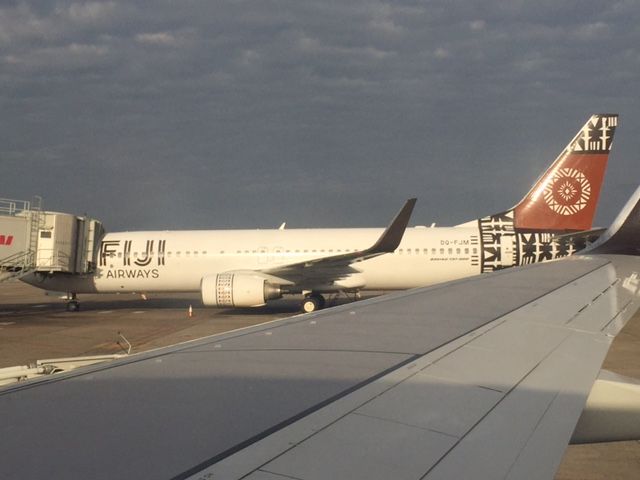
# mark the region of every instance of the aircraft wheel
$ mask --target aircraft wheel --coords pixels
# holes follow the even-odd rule
[[[323,300],[321,296],[312,295],[305,298],[302,303],[302,310],[306,313],[310,313],[322,308]]]
[[[80,305],[78,301],[72,300],[73,301],[69,301],[66,306],[66,310],[69,312],[75,312],[79,311],[80,307]]]

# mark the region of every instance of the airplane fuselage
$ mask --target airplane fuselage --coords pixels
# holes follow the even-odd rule
[[[365,249],[381,235],[382,229],[364,228],[360,229],[318,229],[126,232],[106,234],[101,244],[99,264],[93,274],[74,276],[54,274],[38,280],[38,287],[80,293],[137,292],[199,292],[203,276],[232,271],[268,271],[281,266]],[[574,252],[561,250],[548,234],[521,234],[513,232],[503,232],[489,241],[477,223],[473,226],[442,228],[413,227],[407,229],[400,245],[394,252],[356,262],[352,266],[357,272],[335,284],[335,290],[397,290],[429,285],[521,264],[553,259]],[[294,285],[285,288],[285,293],[297,293],[302,291]],[[317,285],[318,289],[331,290],[329,285]]]

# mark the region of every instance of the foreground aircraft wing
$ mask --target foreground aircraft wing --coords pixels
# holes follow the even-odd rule
[[[363,250],[309,260],[262,270],[262,272],[302,285],[329,282],[343,278],[358,271],[349,266],[357,262],[395,251],[402,239],[416,202],[416,198],[410,198],[405,204],[379,238],[371,247]]]
[[[588,253],[553,262],[510,269],[432,287],[408,291],[276,321],[141,354],[124,359],[0,390],[1,478],[137,478],[283,480],[350,479],[552,479],[613,338],[640,306],[640,258],[635,255],[640,229],[640,188],[618,221]]]

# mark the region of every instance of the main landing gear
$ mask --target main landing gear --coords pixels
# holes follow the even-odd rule
[[[69,312],[75,312],[79,311],[80,307],[80,304],[77,299],[76,293],[70,293],[70,298],[66,305],[66,310]]]
[[[325,304],[325,299],[322,295],[318,294],[310,294],[305,297],[302,303],[302,311],[306,313],[310,313],[320,309],[324,308]]]

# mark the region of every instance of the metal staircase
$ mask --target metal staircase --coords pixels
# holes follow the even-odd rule
[[[3,259],[0,262],[0,282],[14,278],[18,278],[35,270],[34,259],[34,253],[29,251],[24,251]]]
[[[35,268],[37,247],[38,245],[38,237],[39,231],[44,225],[44,219],[42,213],[42,198],[38,196],[34,197],[35,202],[31,206],[29,213],[29,236],[27,253],[30,261],[29,267]]]

